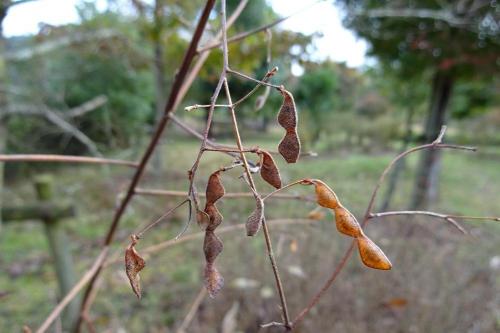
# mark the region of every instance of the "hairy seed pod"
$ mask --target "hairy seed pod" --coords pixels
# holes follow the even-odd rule
[[[198,225],[203,231],[206,230],[210,223],[210,216],[205,212],[198,209],[196,213],[196,218]]]
[[[383,270],[390,270],[392,266],[391,262],[389,260],[380,248],[372,241],[366,236],[362,234],[362,235],[357,238],[358,250],[363,263],[367,266],[371,268]]]
[[[334,191],[323,182],[316,179],[312,181],[315,186],[315,189],[317,200],[318,205],[328,208],[332,209],[336,209],[339,205],[339,201]]]
[[[223,185],[221,181],[220,172],[221,171],[217,171],[210,175],[207,186],[206,191],[206,202],[209,203],[214,203],[222,197],[224,196],[225,192],[224,186]]]
[[[214,230],[221,224],[223,220],[223,216],[222,215],[214,204],[211,204],[207,203],[205,207],[205,212],[209,217],[209,222],[206,228],[204,229],[209,230]]]
[[[297,128],[297,112],[293,96],[290,92],[284,89],[279,89],[284,98],[280,110],[278,114],[278,122],[286,131],[291,130]]]
[[[260,174],[263,179],[271,185],[277,189],[281,188],[282,184],[279,171],[272,156],[268,152],[264,151],[260,151],[259,153],[261,156]]]
[[[128,278],[133,291],[140,300],[141,297],[141,293],[140,278],[139,273],[145,266],[145,260],[136,252],[135,246],[138,240],[137,236],[131,235],[132,241],[125,251],[125,266],[126,274]]]
[[[207,264],[208,263],[213,263],[218,255],[222,252],[223,248],[223,244],[221,240],[215,235],[213,231],[211,231],[207,230],[205,235],[204,244],[203,249],[204,247],[204,252]]]
[[[204,283],[210,297],[215,299],[216,294],[221,290],[224,284],[224,280],[222,276],[218,271],[213,264],[206,264],[204,271]]]
[[[263,218],[264,218],[264,204],[263,200],[259,197],[256,197],[256,208],[248,218],[246,224],[247,237],[248,236],[254,236],[259,230],[261,226]]]
[[[335,210],[335,220],[337,229],[340,233],[356,238],[362,235],[362,231],[360,226],[354,215],[342,206],[338,206]]]
[[[293,132],[287,132],[286,134],[280,142],[278,146],[278,150],[287,163],[296,163],[299,157],[300,153],[301,145],[298,136],[296,132],[292,131]]]

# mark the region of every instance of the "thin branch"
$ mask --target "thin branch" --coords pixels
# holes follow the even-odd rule
[[[227,71],[229,73],[234,74],[243,78],[247,80],[252,81],[260,85],[263,85],[271,87],[280,90],[278,89],[282,89],[282,87],[277,85],[271,84],[265,81],[256,79],[250,76],[240,72],[228,68]],[[232,105],[232,103],[228,103],[231,105]]]
[[[76,107],[69,109],[68,111],[64,113],[64,116],[70,117],[72,118],[81,116],[87,113],[97,109],[102,106],[106,104],[108,102],[108,98],[104,95],[99,95],[84,103]]]
[[[370,214],[369,218],[378,218],[390,216],[405,215],[425,215],[445,219],[453,219],[474,220],[486,220],[500,222],[500,217],[490,216],[479,216],[457,215],[437,213],[428,211],[388,211],[386,212],[374,213]]]
[[[36,333],[41,333],[46,332],[52,323],[59,315],[63,310],[78,294],[83,287],[94,277],[96,273],[102,266],[107,255],[109,247],[105,245],[91,267],[75,285],[65,296],[59,303],[52,311],[42,324],[37,330]]]
[[[302,13],[306,10],[319,3],[325,0],[319,0],[304,7],[298,10],[291,14],[267,24],[233,36],[227,39],[227,43],[231,43],[239,41],[244,39],[250,36],[269,29],[279,24],[295,15]],[[218,47],[222,45],[222,41],[212,41],[203,46],[198,49],[198,53],[204,52]]]
[[[0,162],[46,162],[69,163],[76,163],[99,164],[106,164],[119,165],[137,168],[139,164],[135,162],[129,161],[96,157],[73,156],[67,155],[34,154],[16,154],[14,155],[0,154]]]
[[[154,196],[162,196],[181,197],[185,197],[189,194],[184,191],[166,190],[150,189],[136,188],[135,194],[139,195]],[[263,198],[270,197],[272,199],[276,199],[295,200],[315,202],[314,198],[310,196],[287,194],[280,194],[282,193],[272,194],[270,193],[263,195]],[[255,196],[252,193],[248,192],[229,192],[224,195],[224,199],[229,199],[250,198]],[[205,193],[199,193],[198,196],[205,197]]]
[[[448,215],[427,211],[389,211],[391,212],[375,213],[370,214],[369,219],[389,216],[402,215],[424,215],[442,219],[447,222],[451,224],[461,232],[465,234],[469,233],[453,218]]]
[[[207,294],[206,288],[202,287],[196,297],[193,301],[190,307],[188,312],[185,317],[182,323],[179,327],[177,331],[177,333],[185,333],[190,324],[194,317],[202,302],[205,298]]]
[[[363,227],[367,224],[370,218],[371,214],[378,191],[382,184],[386,176],[395,164],[401,159],[415,152],[426,149],[456,149],[470,151],[476,151],[476,148],[456,145],[444,144],[440,143],[441,132],[437,139],[432,143],[419,146],[410,149],[400,154],[393,159],[383,171],[374,189],[372,194],[361,225]],[[311,299],[308,304],[295,318],[292,323],[294,327],[299,324],[314,306],[318,303],[321,298],[332,285],[346,264],[352,253],[357,242],[353,240],[350,245],[330,276],[320,289]],[[445,128],[440,131],[444,132],[446,128]]]
[[[134,175],[130,183],[126,194],[115,213],[111,224],[104,240],[104,246],[108,246],[113,241],[116,230],[121,219],[134,194],[137,185],[153,153],[170,118],[168,115],[174,110],[173,108],[178,98],[178,94],[185,78],[188,73],[189,68],[196,54],[196,50],[215,2],[215,0],[207,0],[188,48],[185,54],[181,65],[175,77],[165,109],[164,114],[157,127]],[[93,275],[88,287],[83,298],[82,308],[84,308],[89,296],[92,292],[93,286],[102,268],[102,263]],[[78,328],[80,327],[81,321],[78,324]]]
[[[163,214],[158,218],[157,219],[146,226],[139,232],[136,235],[138,239],[142,238],[145,233],[153,227],[157,225],[159,223],[164,219],[170,215],[176,210],[182,206],[187,202],[189,202],[189,199],[185,199],[180,203]]]

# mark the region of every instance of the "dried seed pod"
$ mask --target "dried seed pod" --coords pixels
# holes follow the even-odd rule
[[[214,203],[219,199],[224,196],[225,192],[224,186],[223,185],[221,181],[220,172],[221,171],[217,171],[210,175],[207,186],[206,191],[206,202],[209,203]]]
[[[392,265],[390,261],[379,247],[372,241],[366,236],[362,234],[362,235],[357,238],[358,249],[363,263],[367,266],[371,268],[383,270],[387,270],[391,269]]]
[[[323,182],[316,179],[312,181],[315,186],[315,190],[317,199],[317,203],[321,206],[332,209],[339,207],[339,201],[334,191]]]
[[[280,93],[282,94],[284,98],[278,114],[278,122],[286,131],[297,128],[297,113],[295,104],[294,99],[291,93],[284,89],[280,89]]]
[[[126,274],[130,282],[133,291],[140,300],[141,294],[140,277],[138,273],[145,267],[145,260],[139,255],[135,249],[138,239],[136,235],[131,235],[132,241],[125,251],[125,266]]]
[[[222,252],[223,248],[223,244],[221,240],[215,235],[213,231],[211,231],[207,230],[205,235],[204,244],[204,250],[205,256],[207,263],[213,263],[216,257]]]
[[[205,266],[204,273],[204,283],[207,290],[211,298],[215,298],[216,294],[221,290],[224,284],[224,280],[222,276],[218,271],[213,264],[208,264]]]
[[[313,220],[321,220],[325,218],[325,214],[323,211],[316,209],[314,209],[307,214],[307,218]]]
[[[261,157],[260,170],[260,174],[263,179],[271,185],[277,189],[281,188],[282,184],[279,171],[272,157],[268,152],[264,151],[260,151],[259,153]]]
[[[206,230],[214,230],[221,224],[223,220],[223,216],[222,215],[214,204],[207,203],[205,207],[205,212],[209,217],[209,222],[206,228]]]
[[[210,223],[210,216],[205,212],[198,209],[196,213],[196,217],[198,225],[202,230],[206,230]]]
[[[299,158],[301,145],[297,134],[294,130],[290,132],[287,132],[279,144],[278,149],[279,152],[288,163],[293,163],[297,162],[298,158]]]
[[[337,229],[340,233],[356,238],[362,235],[362,231],[360,226],[354,215],[342,206],[338,206],[335,210],[335,220]]]
[[[264,204],[263,200],[259,197],[256,197],[256,208],[248,218],[246,224],[247,236],[254,236],[259,230],[261,226],[263,218],[264,218]]]

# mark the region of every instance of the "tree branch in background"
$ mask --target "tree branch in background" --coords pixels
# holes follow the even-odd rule
[[[0,154],[0,162],[46,162],[69,163],[75,163],[98,164],[107,164],[127,166],[135,168],[138,167],[139,164],[135,162],[122,160],[93,157],[76,156],[66,155],[58,155],[36,154],[17,154],[13,155],[9,154]]]

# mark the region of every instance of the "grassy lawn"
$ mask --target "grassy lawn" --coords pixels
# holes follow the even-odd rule
[[[474,237],[462,236],[440,220],[396,218],[373,223],[367,230],[381,245],[395,266],[390,273],[373,272],[362,267],[356,254],[347,270],[322,303],[303,324],[306,332],[331,330],[350,332],[419,331],[437,332],[452,331],[478,323],[485,329],[500,329],[499,307],[500,283],[498,268],[490,267],[494,256],[500,259],[500,224],[493,222],[464,222]],[[158,253],[147,259],[147,267],[142,275],[144,298],[139,303],[131,292],[121,263],[106,270],[92,315],[98,330],[127,328],[129,332],[160,332],[164,327],[176,328],[201,286],[201,270],[203,263],[202,240],[194,240]],[[0,298],[0,332],[18,331],[26,323],[34,328],[43,320],[57,301],[57,286],[42,224],[34,222],[14,222],[4,226],[0,238]],[[218,299],[205,301],[191,328],[193,332],[216,332],[223,316],[235,301],[239,304],[238,328],[253,332],[258,322],[279,320],[279,311],[261,235],[247,240],[242,231],[221,235],[225,246],[218,264],[227,284]],[[132,171],[121,167],[78,166],[46,167],[30,174],[45,172],[56,175],[57,197],[73,203],[78,208],[78,218],[65,222],[76,267],[80,275],[88,268],[99,249],[99,245],[111,219],[117,196],[126,186]],[[289,298],[292,314],[296,314],[331,271],[349,242],[336,233],[330,213],[323,220],[308,226],[271,227]],[[467,215],[500,215],[500,168],[498,159],[456,151],[447,151],[443,154],[439,201],[432,206],[435,211]],[[319,153],[319,157],[307,157],[295,165],[286,165],[281,158],[276,157],[284,183],[305,177],[322,179],[336,191],[344,205],[360,216],[365,209],[374,186],[381,172],[395,154],[390,152],[370,155],[339,150]],[[197,154],[198,143],[181,139],[174,142],[166,140],[161,148],[164,170],[159,174],[149,173],[140,184],[144,188],[187,190],[186,172]],[[139,225],[153,219],[183,199],[139,196],[134,200],[120,226],[114,247],[121,256],[129,234]],[[266,205],[266,219],[303,218],[316,206],[307,202],[275,200]],[[162,223],[145,237],[137,249],[170,239],[180,231],[187,217],[186,208],[176,211],[172,219]],[[8,181],[2,202],[14,205],[34,201],[31,176]],[[243,223],[254,207],[251,199],[222,200],[219,208],[225,217],[224,225]],[[406,209],[409,202],[417,156],[409,157],[391,209]],[[208,151],[202,161],[196,183],[199,191],[203,191],[209,174],[218,167],[231,163],[231,158]],[[241,169],[233,169],[222,177],[227,191],[246,191],[246,185],[239,178]],[[408,224],[413,222],[422,229],[411,239],[406,238]],[[250,142],[265,148],[275,149],[274,142],[266,138]],[[289,193],[313,194],[311,187],[291,188]],[[261,192],[271,191],[271,187],[258,178],[257,185]],[[200,231],[194,222],[188,233]],[[250,282],[250,287],[241,288],[242,281]],[[397,298],[406,300],[394,305]]]

